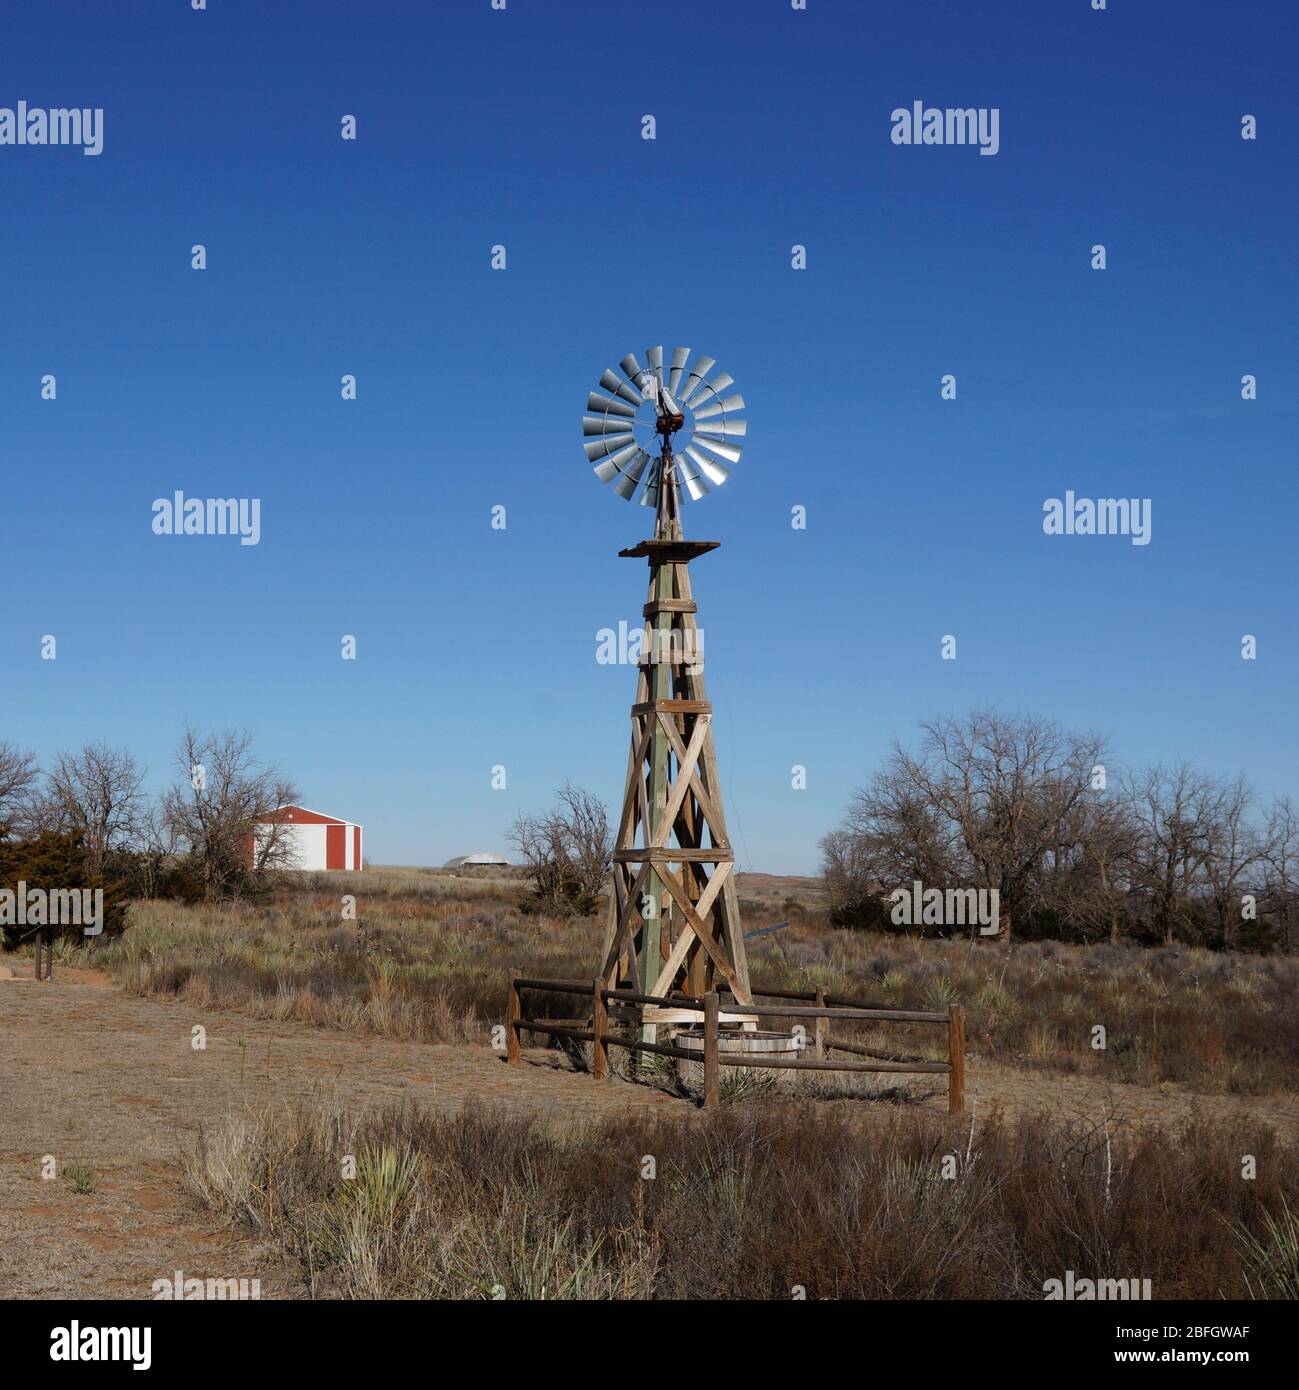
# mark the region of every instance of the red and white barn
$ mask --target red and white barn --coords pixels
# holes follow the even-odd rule
[[[360,870],[363,864],[362,847],[362,826],[296,805],[287,805],[272,812],[263,823],[283,825],[287,851],[287,866],[303,871],[346,870]]]

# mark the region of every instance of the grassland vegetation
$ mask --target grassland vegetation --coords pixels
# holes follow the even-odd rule
[[[1216,1093],[1262,1094],[1291,1089],[1299,1069],[1299,963],[1293,956],[1221,952],[1183,946],[1140,948],[1128,942],[1080,947],[1053,942],[1017,942],[1011,949],[970,941],[898,936],[829,927],[814,893],[805,912],[780,931],[752,941],[750,955],[754,988],[825,991],[890,1008],[940,1010],[956,999],[965,1003],[971,1053],[1028,1069]],[[491,1027],[504,1017],[507,973],[513,965],[548,978],[586,979],[604,931],[601,916],[555,918],[524,910],[526,881],[431,872],[372,870],[360,875],[307,875],[261,901],[220,904],[134,903],[130,931],[83,955],[138,993],[180,996],[193,1003],[402,1039],[487,1044]],[[844,1038],[941,1060],[945,1039],[922,1025],[891,1025],[888,1035],[861,1027]],[[782,915],[789,892],[778,888],[742,902],[747,928],[758,931]],[[524,996],[531,1015],[580,1018],[590,1004],[577,996]],[[359,895],[355,922],[340,915],[345,894]],[[1097,1047],[1096,1025],[1104,1027],[1104,1047]]]
[[[299,1266],[314,1295],[356,1298],[527,1298],[790,1299],[800,1287],[809,1298],[871,1299],[1041,1298],[1047,1279],[1149,1277],[1155,1298],[1295,1298],[1298,1225],[1288,1198],[1299,1184],[1299,1151],[1280,1146],[1270,1131],[1194,1121],[1177,1130],[995,1118],[963,1123],[903,1109],[857,1124],[843,1108],[786,1106],[727,1108],[682,1122],[632,1115],[593,1124],[555,1124],[479,1105],[438,1114],[409,1106],[356,1118],[318,1099],[272,1115],[252,1111],[206,1132],[187,1164],[190,1186],[212,1210],[272,1241]],[[1242,1147],[1257,1156],[1259,1177],[1250,1183],[1239,1178]],[[656,1177],[642,1178],[646,1154],[654,1157]]]

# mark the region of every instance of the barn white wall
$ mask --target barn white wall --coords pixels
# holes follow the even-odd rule
[[[326,826],[313,824],[292,825],[296,864],[299,869],[323,871],[326,867]]]
[[[281,827],[284,841],[291,855],[291,868],[307,871],[323,871],[326,866],[326,826],[317,824],[286,824]]]

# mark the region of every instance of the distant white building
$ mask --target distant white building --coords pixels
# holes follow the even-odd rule
[[[481,852],[454,858],[442,867],[449,869],[470,866],[498,866],[509,867],[509,860],[491,852]]]
[[[276,824],[285,827],[284,833],[288,854],[288,866],[301,871],[360,870],[363,864],[361,825],[313,811],[297,805],[287,805],[272,812],[262,824]],[[251,863],[255,849],[251,836],[247,849]]]

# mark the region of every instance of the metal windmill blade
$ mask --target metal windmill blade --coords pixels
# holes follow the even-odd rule
[[[707,458],[698,452],[694,444],[685,447],[684,453],[699,470],[703,477],[707,478],[714,486],[720,486],[729,476],[730,470],[724,464]]]
[[[717,441],[697,438],[692,442],[692,447],[703,449],[724,459],[731,464],[737,463],[741,455],[741,447]]]
[[[688,406],[694,394],[705,381],[708,373],[715,365],[715,359],[704,356],[699,358],[687,375],[687,386],[681,397],[682,403]]]
[[[651,396],[646,394],[645,386],[648,373],[640,364],[634,353],[629,353],[621,359],[619,365],[636,391],[640,401],[651,399]]]
[[[709,492],[709,488],[702,475],[702,471],[685,457],[677,457],[674,461],[677,479],[684,487],[691,500],[698,501]]]
[[[646,455],[649,465],[645,478],[645,492],[640,493],[640,505],[648,507],[659,507],[659,460],[653,459]],[[636,491],[635,481],[627,492],[615,487],[614,491],[630,502]]]
[[[628,432],[630,428],[628,420],[604,416],[583,416],[583,432],[585,436],[612,435]]]
[[[631,386],[611,369],[606,369],[602,375],[599,384],[607,390],[614,393],[633,406],[633,411],[642,403],[642,396],[638,388]]]
[[[681,380],[691,352],[691,348],[674,348],[672,355],[667,385],[671,395],[679,397]]]
[[[594,460],[606,454],[611,453],[625,445],[637,442],[634,433],[627,431],[619,433],[606,433],[587,443],[583,446],[588,458]]]
[[[708,419],[726,412],[735,412],[745,408],[745,403],[742,396],[737,393],[732,396],[716,400],[712,403],[694,411],[695,419]]]
[[[659,459],[653,459],[648,473],[645,488],[640,500],[642,505],[657,509],[659,499],[661,463]],[[630,499],[630,494],[622,494]]]
[[[629,419],[634,418],[637,412],[636,407],[621,400],[593,391],[588,394],[587,412],[616,416]]]
[[[742,420],[724,420],[712,422],[705,424],[696,423],[693,432],[696,436],[713,437],[742,437],[747,435],[747,422]]]
[[[613,490],[620,496],[629,501],[633,499],[647,465],[651,462],[650,455],[643,450],[636,449],[634,457],[622,471]]]
[[[625,472],[634,465],[639,457],[649,457],[633,442],[605,456],[596,464],[593,470],[601,481],[606,483]]]

